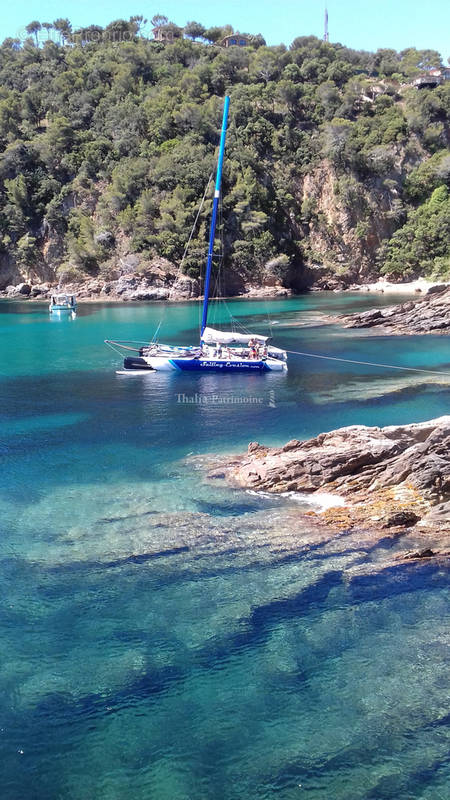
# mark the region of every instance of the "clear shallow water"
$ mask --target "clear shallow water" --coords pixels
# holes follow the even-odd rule
[[[394,424],[448,414],[449,382],[371,368],[290,356],[288,375],[231,377],[198,375],[116,376],[117,357],[102,345],[104,338],[145,339],[152,335],[163,313],[165,341],[195,343],[198,311],[195,305],[85,306],[75,320],[50,320],[44,305],[4,303],[0,305],[0,332],[3,347],[0,368],[2,481],[0,490],[1,550],[0,754],[2,795],[9,800],[31,798],[87,800],[216,798],[409,799],[439,800],[448,796],[450,765],[448,754],[448,598],[445,573],[431,565],[372,574],[364,568],[383,556],[342,539],[305,550],[286,525],[283,500],[207,486],[189,456],[243,450],[251,439],[277,444],[347,424]],[[449,340],[443,337],[377,337],[317,324],[321,314],[392,303],[389,298],[325,294],[279,301],[229,303],[250,328],[266,332],[269,310],[277,345],[296,350],[421,367],[450,368]],[[180,403],[178,395],[195,395],[257,402]]]

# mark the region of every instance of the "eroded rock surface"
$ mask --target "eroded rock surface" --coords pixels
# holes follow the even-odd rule
[[[382,309],[373,309],[360,313],[338,317],[337,320],[343,323],[346,328],[374,328],[377,332],[385,334],[403,334],[450,333],[450,287],[445,286],[437,287],[430,290],[426,296],[418,300],[395,305]]]
[[[294,439],[281,448],[268,448],[258,443],[251,443],[245,456],[236,457],[208,474],[211,479],[223,477],[233,485],[260,491],[280,493],[307,493],[312,496],[324,493],[338,496],[336,505],[321,513],[319,517],[338,530],[365,527],[391,533],[416,526],[426,536],[432,533],[435,540],[433,548],[438,554],[448,550],[450,534],[450,415],[427,422],[381,428],[355,425],[324,433],[303,443]]]

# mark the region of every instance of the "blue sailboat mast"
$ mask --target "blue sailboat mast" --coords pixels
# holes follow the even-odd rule
[[[230,98],[226,95],[224,103],[223,115],[217,168],[215,189],[212,214],[209,242],[207,265],[205,278],[204,297],[201,330],[201,337],[207,324],[208,305],[210,282],[213,254],[215,237],[216,223],[220,194],[223,161],[224,155],[227,126],[228,113],[230,101]]]

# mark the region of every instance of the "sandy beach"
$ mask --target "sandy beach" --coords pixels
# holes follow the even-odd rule
[[[376,282],[357,286],[350,287],[350,291],[376,292],[397,294],[414,293],[421,293],[425,294],[432,288],[436,286],[446,286],[450,285],[450,281],[431,281],[424,278],[419,278],[414,281],[402,283],[394,283],[381,279]]]

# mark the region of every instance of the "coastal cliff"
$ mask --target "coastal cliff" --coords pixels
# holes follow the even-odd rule
[[[309,516],[336,532],[355,529],[370,532],[374,537],[399,536],[413,528],[419,545],[417,551],[403,553],[400,557],[418,558],[450,554],[450,417],[446,416],[427,422],[381,428],[356,425],[321,434],[305,442],[294,440],[279,448],[269,448],[254,442],[249,445],[247,454],[229,460],[209,472],[209,479],[225,479],[229,484],[253,490],[280,494],[299,493],[313,499],[320,499],[324,493],[331,496],[328,510],[321,512],[310,512]]]

